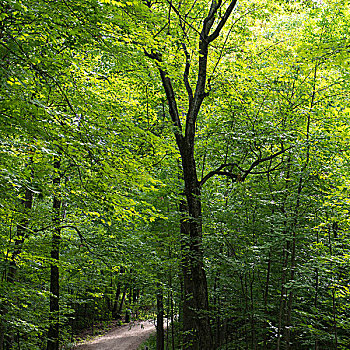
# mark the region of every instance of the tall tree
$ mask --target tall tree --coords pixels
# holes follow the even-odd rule
[[[205,270],[203,260],[202,233],[202,209],[201,190],[203,185],[212,177],[216,175],[226,176],[234,180],[244,181],[254,168],[267,161],[271,160],[286,151],[283,146],[280,151],[264,156],[257,157],[241,175],[233,171],[236,165],[231,163],[223,163],[216,169],[211,171],[200,179],[197,173],[198,166],[195,151],[197,121],[204,99],[210,95],[210,79],[208,85],[208,62],[210,58],[210,48],[221,34],[225,25],[229,20],[236,6],[236,0],[225,3],[221,1],[211,1],[209,6],[202,3],[203,7],[208,7],[207,15],[197,23],[199,30],[194,29],[191,40],[187,40],[188,34],[194,27],[186,21],[195,4],[188,10],[181,9],[181,4],[168,3],[169,13],[174,12],[179,22],[179,32],[182,32],[182,36],[176,38],[179,42],[177,47],[183,51],[183,85],[187,91],[187,96],[178,97],[174,88],[175,82],[159,50],[144,48],[145,55],[154,61],[158,69],[164,91],[168,102],[169,112],[173,125],[173,130],[179,152],[181,156],[181,166],[185,199],[182,203],[180,210],[184,213],[181,224],[181,232],[183,236],[182,253],[182,263],[184,283],[183,318],[184,346],[189,349],[212,349],[212,341],[208,302],[208,290]],[[190,58],[195,55],[198,46],[198,56],[197,67],[193,67],[195,60]],[[192,69],[198,73],[195,79],[190,78]],[[183,106],[185,97],[188,108],[186,113]],[[191,88],[194,79],[195,83],[194,89]],[[191,49],[187,48],[190,41]],[[151,9],[151,3],[147,3]]]

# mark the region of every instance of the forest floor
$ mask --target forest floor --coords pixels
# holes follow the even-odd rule
[[[150,335],[155,332],[155,327],[153,322],[149,321],[144,321],[136,322],[136,321],[126,325],[120,326],[109,331],[109,332],[90,341],[84,342],[83,344],[79,344],[73,349],[78,350],[137,350],[140,345],[149,338]]]

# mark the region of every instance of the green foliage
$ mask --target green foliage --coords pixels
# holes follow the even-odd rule
[[[202,1],[68,1],[58,2],[9,0],[1,3],[0,94],[0,250],[1,338],[5,348],[45,349],[49,319],[51,244],[54,195],[62,199],[60,257],[60,311],[61,343],[71,342],[73,335],[97,322],[123,316],[128,308],[136,319],[156,314],[156,295],[162,285],[167,318],[179,316],[179,336],[182,316],[183,285],[179,203],[184,195],[180,156],[174,141],[174,128],[157,68],[163,68],[172,80],[182,123],[188,110],[188,96],[184,80],[185,63],[191,63],[187,81],[193,88],[198,74],[198,36],[209,3]],[[227,163],[226,175],[218,171],[202,187],[203,247],[209,292],[210,315],[215,348],[245,349],[286,347],[298,349],[349,347],[349,186],[349,81],[348,67],[349,9],[347,3],[327,0],[291,2],[242,1],[210,49],[205,100],[196,123],[195,156],[198,174],[202,177]],[[159,62],[147,58],[145,53],[160,53],[162,58]],[[57,175],[61,180],[59,191],[51,182]],[[62,160],[59,171],[53,167],[57,156]],[[28,208],[28,191],[32,196],[32,206]],[[280,151],[278,156],[261,161]]]

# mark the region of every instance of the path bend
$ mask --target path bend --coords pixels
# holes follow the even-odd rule
[[[149,338],[150,335],[156,331],[154,323],[150,321],[144,321],[142,322],[136,322],[126,325],[122,326],[110,331],[104,335],[94,339],[94,340],[76,346],[74,350],[137,350],[140,345]]]

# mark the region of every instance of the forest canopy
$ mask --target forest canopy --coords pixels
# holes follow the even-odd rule
[[[348,0],[250,0],[234,1],[211,0],[83,0],[3,0],[0,6],[0,350],[21,349],[55,350],[72,348],[76,335],[102,321],[157,318],[156,350],[173,349],[209,350],[222,349],[350,349],[350,233],[349,220],[350,148],[349,66],[350,10]],[[166,318],[168,325],[166,333],[162,326]]]

